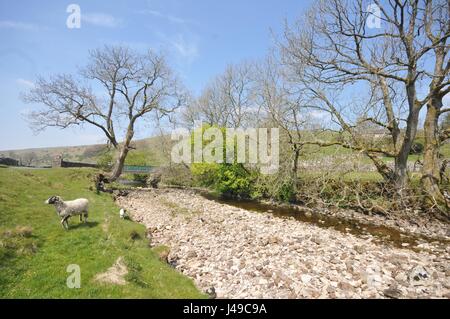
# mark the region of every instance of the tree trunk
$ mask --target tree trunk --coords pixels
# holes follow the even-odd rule
[[[416,89],[412,88],[407,89],[408,93],[408,98],[410,107],[410,111],[409,115],[407,119],[407,127],[406,127],[404,139],[397,156],[395,160],[394,178],[396,190],[400,192],[407,187],[409,181],[408,170],[408,159],[414,140],[416,136],[419,117],[419,113],[421,108],[420,105],[416,104],[415,97],[415,90]]]
[[[292,170],[293,177],[292,175],[293,185],[293,189],[295,196],[297,195],[298,179],[298,160],[300,156],[300,150],[299,148],[295,146],[294,149],[294,160]]]
[[[116,161],[112,171],[109,178],[109,182],[113,182],[119,178],[122,172],[126,158],[130,149],[130,144],[134,135],[133,127],[133,123],[130,123],[125,140],[120,150],[120,152],[119,156]]]
[[[424,127],[425,140],[424,151],[424,162],[421,181],[423,190],[427,198],[426,200],[428,205],[437,205],[440,207],[446,207],[447,203],[444,196],[441,191],[439,186],[441,181],[440,172],[439,148],[440,142],[439,130],[438,123],[439,113],[442,106],[442,97],[435,96],[430,99],[427,105],[427,112]]]
[[[393,170],[380,159],[377,155],[369,153],[365,153],[372,161],[376,168],[378,173],[383,177],[384,181],[391,183],[394,181],[394,174]]]
[[[406,187],[409,181],[408,171],[408,167],[407,164],[409,152],[405,149],[406,150],[402,150],[401,154],[395,159],[395,167],[394,180],[395,186],[398,191],[400,191]]]

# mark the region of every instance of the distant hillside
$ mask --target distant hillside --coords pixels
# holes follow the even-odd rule
[[[63,155],[63,159],[68,161],[90,163],[96,163],[98,157],[102,155],[107,149],[105,144],[98,144],[96,145],[88,145],[65,147],[35,148],[16,150],[12,150],[0,151],[0,157],[8,157],[19,160],[23,165],[32,166],[44,166],[51,165],[54,158],[58,155]],[[152,165],[159,165],[165,162],[166,154],[170,154],[170,148],[164,145],[165,142],[170,143],[170,136],[158,136],[135,141],[133,145],[138,151],[148,151],[153,162]]]
[[[101,144],[89,145],[68,147],[34,148],[29,149],[0,151],[0,157],[9,157],[18,160],[25,166],[44,166],[51,165],[54,158],[58,155],[63,155],[63,159],[67,161],[89,163],[96,163],[98,158],[107,150],[106,145]],[[172,143],[169,135],[159,136],[134,141],[132,145],[136,150],[148,152],[148,158],[152,165],[161,165],[169,162],[170,158],[170,152]],[[301,159],[303,161],[322,159],[329,156],[342,155],[351,156],[352,151],[338,146],[331,146],[318,149],[315,147],[304,147]],[[444,158],[450,158],[450,140],[442,145],[440,152]],[[312,140],[318,138],[325,140],[332,140],[334,137],[327,132],[318,137],[310,137],[304,132],[307,139]],[[424,140],[420,130],[415,141],[424,144]],[[410,155],[410,161],[414,162],[422,157],[421,155]],[[363,162],[372,163],[367,158],[363,158]],[[392,161],[392,158],[386,158],[385,161]]]

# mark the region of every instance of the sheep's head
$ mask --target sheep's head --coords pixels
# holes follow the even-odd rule
[[[52,196],[44,202],[47,204],[54,204],[58,202],[60,202],[63,200],[58,196]]]

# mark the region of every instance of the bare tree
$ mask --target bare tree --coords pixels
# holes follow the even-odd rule
[[[32,166],[35,161],[37,160],[37,156],[35,152],[27,152],[23,154],[22,154],[20,158],[22,165],[27,166]]]
[[[426,76],[430,78],[429,91],[427,97],[427,113],[424,125],[425,144],[424,155],[424,162],[422,176],[422,182],[431,204],[443,205],[447,204],[444,196],[439,186],[442,181],[442,170],[445,172],[446,161],[440,164],[439,147],[442,141],[442,137],[450,134],[444,130],[441,134],[439,130],[439,117],[446,112],[450,111],[450,108],[443,108],[443,97],[450,92],[450,61],[449,56],[450,46],[447,42],[450,32],[450,3],[447,1],[436,1],[435,5],[431,0],[427,0],[425,6],[425,10],[422,23],[424,27],[426,36],[432,45],[429,50],[433,52],[432,56],[434,59],[434,67]]]
[[[184,113],[184,118],[191,126],[195,120],[203,121],[211,125],[218,125],[224,127],[245,127],[256,118],[253,116],[258,112],[255,107],[254,92],[253,88],[255,84],[254,77],[254,65],[248,62],[244,62],[237,65],[229,65],[224,72],[212,80],[199,97],[191,102]]]
[[[184,102],[184,95],[178,81],[165,61],[163,56],[152,51],[142,54],[133,51],[126,47],[120,46],[106,46],[90,52],[90,63],[76,75],[57,75],[47,79],[39,78],[34,88],[23,97],[26,102],[43,104],[43,108],[30,114],[29,119],[33,128],[40,130],[50,127],[66,128],[73,125],[88,124],[96,127],[103,132],[109,144],[119,151],[118,156],[110,177],[110,181],[116,180],[121,174],[127,154],[132,147],[131,143],[139,120],[153,114],[164,116],[173,112]],[[116,131],[121,126],[125,128],[123,134],[123,142],[119,142],[119,136]],[[95,93],[103,88],[104,94]]]
[[[367,148],[363,145],[355,145],[373,160],[386,179],[392,180],[399,191],[406,186],[408,181],[408,156],[418,129],[419,114],[424,105],[431,100],[432,95],[428,94],[418,95],[418,88],[437,80],[437,87],[442,91],[449,84],[442,78],[448,78],[448,63],[444,69],[432,68],[425,60],[433,53],[446,46],[446,42],[449,35],[448,26],[444,27],[443,20],[436,18],[439,6],[448,9],[448,1],[404,1],[394,0],[386,2],[374,1],[380,10],[380,18],[384,27],[380,29],[369,29],[366,24],[368,18],[375,15],[366,9],[371,2],[360,0],[331,0],[321,1],[300,21],[294,27],[286,27],[284,42],[281,46],[285,62],[293,71],[301,85],[308,88],[312,96],[321,101],[324,110],[328,110],[343,130],[351,135],[353,124],[344,118],[349,114],[340,108],[338,101],[329,96],[351,90],[359,90],[368,86],[376,89],[381,95],[380,103],[367,103],[367,105],[383,105],[381,117],[366,116],[359,121],[370,121],[391,134],[393,148],[373,147]],[[394,172],[377,159],[377,154],[395,158]],[[407,108],[403,117],[402,103],[394,104],[398,87],[403,87],[400,95],[404,96]],[[427,24],[432,26],[434,39],[426,34]],[[376,97],[375,90],[371,90],[372,98]],[[401,122],[405,122],[405,128],[401,129]],[[429,23],[438,19],[438,23]],[[372,115],[377,113],[372,109]]]
[[[273,56],[268,56],[264,62],[260,64],[257,70],[257,85],[255,88],[255,95],[261,108],[259,115],[267,118],[279,128],[282,130],[282,136],[286,136],[286,144],[290,146],[288,151],[289,155],[290,175],[289,177],[293,184],[295,192],[297,188],[298,174],[298,164],[303,146],[303,138],[302,134],[308,121],[306,108],[304,108],[307,103],[299,92],[292,92],[285,80],[277,58]]]

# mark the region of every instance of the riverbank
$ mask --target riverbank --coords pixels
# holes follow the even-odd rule
[[[132,191],[127,197],[118,197],[118,204],[127,209],[133,219],[146,225],[152,245],[166,245],[171,248],[167,259],[177,270],[194,279],[197,286],[204,291],[214,291],[218,298],[408,298],[428,297],[450,298],[450,284],[449,249],[441,250],[425,244],[419,251],[410,250],[407,246],[400,248],[378,241],[372,236],[361,237],[331,228],[324,228],[290,218],[279,218],[270,213],[259,213],[210,200],[191,190],[169,189]]]

